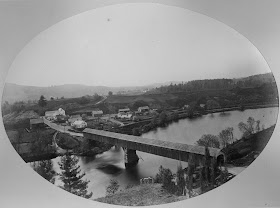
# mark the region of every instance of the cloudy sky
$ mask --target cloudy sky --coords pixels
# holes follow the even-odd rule
[[[41,33],[25,46],[14,61],[7,77],[7,82],[25,85],[42,86],[69,84],[101,85],[108,86],[138,86],[155,83],[160,83],[170,81],[185,81],[197,79],[228,78],[242,77],[261,73],[270,72],[267,64],[257,49],[245,38],[229,27],[211,18],[185,9],[163,5],[147,4],[121,4],[93,10],[74,16],[56,24]]]

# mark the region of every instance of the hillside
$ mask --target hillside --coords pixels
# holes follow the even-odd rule
[[[227,156],[228,163],[233,164],[236,166],[247,166],[253,162],[256,158],[263,150],[269,141],[273,133],[275,126],[274,124],[273,126],[256,133],[252,135],[247,138],[243,138],[232,144],[222,150]]]
[[[66,85],[47,87],[24,86],[14,84],[6,83],[3,93],[3,101],[7,101],[11,103],[18,101],[39,100],[37,99],[41,96],[39,95],[43,95],[48,99],[50,99],[50,97],[59,98],[63,97],[67,98],[80,97],[84,95],[92,95],[95,93],[101,94],[105,94],[109,92],[111,88],[99,86],[94,87],[79,85]]]
[[[107,98],[105,101],[106,104],[115,106],[116,108],[129,107],[133,109],[133,107],[137,102],[141,102],[143,106],[148,105],[152,108],[180,108],[187,104],[195,102],[199,105],[207,102],[207,100],[214,100],[218,102],[221,107],[228,107],[237,106],[241,104],[246,105],[250,105],[260,103],[278,103],[277,88],[273,83],[266,83],[258,87],[246,88],[240,88],[238,87],[230,89],[207,89],[192,91],[171,92],[161,93],[144,94],[137,96],[114,95]]]
[[[137,186],[136,186],[118,192],[111,196],[108,196],[101,198],[96,199],[96,201],[110,204],[126,206],[143,206],[156,205],[169,203],[187,199],[187,197],[185,196],[177,196],[170,194],[163,189],[161,184],[145,184]]]
[[[237,87],[244,88],[254,88],[262,86],[264,84],[270,84],[275,83],[275,80],[272,73],[265,73],[267,74],[263,74],[253,75],[248,77],[229,79],[224,78],[216,79],[214,79],[192,80],[184,83],[178,83],[180,84],[173,83],[169,85],[165,85],[154,89],[149,91],[149,93],[159,93],[190,92],[202,90],[211,90],[224,89],[224,90],[228,89],[232,89]]]
[[[46,87],[26,86],[8,83],[6,83],[4,88],[3,95],[3,102],[7,101],[11,103],[18,101],[38,100],[41,95],[44,95],[48,100],[52,97],[57,98],[65,97],[63,98],[72,98],[79,97],[87,95],[93,95],[96,93],[100,95],[107,95],[110,90],[114,93],[141,94],[145,90],[152,88],[157,85],[142,86],[124,87],[117,87],[95,86],[90,86],[74,84],[70,84],[54,86]]]

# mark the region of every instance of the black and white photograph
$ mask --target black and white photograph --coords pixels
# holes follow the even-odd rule
[[[279,96],[278,87],[280,62],[276,60],[279,55],[279,37],[271,32],[280,33],[280,26],[276,27],[276,1],[250,0],[246,3],[215,0],[212,4],[205,1],[174,1],[136,2],[83,1],[77,2],[53,1],[0,1],[0,9],[7,18],[0,20],[0,24],[7,25],[1,29],[0,43],[4,46],[0,51],[2,92],[1,97],[1,136],[5,138],[1,144],[1,165],[5,171],[0,182],[0,192],[3,197],[4,206],[20,207],[78,207],[147,206],[186,207],[190,202],[195,207],[279,207],[280,203],[278,197],[280,183],[276,182],[280,171],[275,152],[279,150],[277,123],[279,108]],[[241,10],[241,17],[232,11],[230,7]],[[12,194],[18,185],[20,190],[16,191],[18,196]],[[271,14],[265,18],[261,11]],[[263,47],[266,57],[257,44]],[[25,16],[27,11],[31,12],[30,17]],[[249,17],[251,7],[253,17]],[[250,194],[243,195],[250,189]],[[263,8],[267,4],[269,9]]]

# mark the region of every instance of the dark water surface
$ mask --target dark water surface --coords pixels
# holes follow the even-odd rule
[[[122,187],[119,188],[124,189],[129,184],[138,184],[140,178],[152,176],[155,176],[161,164],[164,168],[170,168],[175,173],[180,162],[175,160],[145,153],[137,151],[137,154],[140,159],[138,165],[134,168],[130,170],[126,170],[124,166],[124,154],[121,148],[117,148],[113,147],[111,150],[96,156],[96,158],[84,157],[80,157],[79,165],[86,174],[85,178],[90,179],[89,190],[93,192],[93,198],[105,196],[107,186],[109,185],[110,179],[116,179]],[[183,119],[173,123],[164,128],[160,128],[142,135],[142,137],[174,142],[190,144],[194,144],[203,134],[211,134],[216,135],[224,129],[228,127],[234,127],[234,138],[240,139],[242,135],[238,128],[238,123],[242,121],[246,123],[248,117],[252,117],[256,120],[260,120],[260,126],[266,128],[271,126],[276,123],[278,111],[277,107],[272,108],[251,109],[243,111],[233,111],[222,114],[218,113],[206,115],[193,119]],[[61,159],[57,158],[53,159],[56,171],[60,171],[57,162]],[[181,162],[183,168],[187,166],[186,162]]]

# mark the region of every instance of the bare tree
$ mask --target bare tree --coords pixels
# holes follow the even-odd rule
[[[208,134],[204,135],[197,141],[197,143],[200,147],[201,146],[207,147],[220,148],[220,143],[218,137],[214,135]]]
[[[255,121],[255,119],[251,117],[250,116],[247,120],[247,123],[241,122],[238,124],[238,126],[241,132],[243,132],[243,137],[247,137],[259,131],[260,129],[260,122],[259,120]]]
[[[231,144],[234,140],[233,132],[233,128],[231,127],[229,127],[225,129],[220,132],[219,135],[220,141],[223,146],[224,147],[225,147],[229,144]]]

